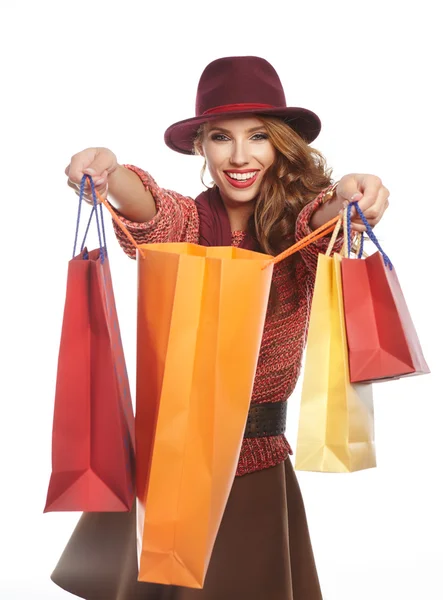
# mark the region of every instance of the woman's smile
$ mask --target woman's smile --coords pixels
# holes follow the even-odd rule
[[[253,185],[257,179],[260,170],[239,170],[231,169],[228,171],[224,171],[226,178],[230,184],[234,187],[238,189],[247,188]]]

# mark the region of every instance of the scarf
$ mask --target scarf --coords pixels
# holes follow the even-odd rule
[[[227,211],[220,194],[218,187],[212,187],[200,194],[195,200],[200,223],[200,237],[199,244],[205,246],[232,246],[232,237],[231,228]],[[239,247],[250,250],[259,251],[259,246],[257,242],[251,234],[247,232]]]

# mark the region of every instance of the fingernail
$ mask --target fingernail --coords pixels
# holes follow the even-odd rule
[[[96,171],[95,170],[91,168],[88,168],[84,170],[86,174],[87,173],[91,175],[95,175],[96,173]]]
[[[357,200],[361,199],[362,195],[361,193],[355,193],[351,198],[351,202],[357,201]]]
[[[96,187],[97,186],[98,186],[102,185],[105,181],[105,179],[101,178],[99,179],[95,182]]]

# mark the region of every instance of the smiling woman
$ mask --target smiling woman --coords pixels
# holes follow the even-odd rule
[[[200,128],[195,141],[195,151],[205,157],[205,162],[227,210],[232,230],[246,231],[249,219],[254,211],[256,197],[265,174],[274,161],[275,157],[275,149],[269,139],[264,123],[255,118],[243,118],[221,119]]]
[[[303,207],[308,204],[325,188],[331,184],[330,171],[326,167],[326,161],[318,151],[308,145],[293,128],[280,119],[262,115],[258,117],[222,119],[200,126],[194,144],[195,153],[203,155],[209,171],[227,210],[232,230],[250,231],[264,251],[270,254],[277,254],[292,245],[297,216]]]
[[[104,148],[88,149],[75,155],[67,170],[70,185],[77,189],[85,172],[91,174],[103,194],[108,194],[120,218],[138,243],[186,242],[208,246],[234,246],[276,254],[311,232],[311,223],[317,227],[339,213],[344,201],[357,200],[372,226],[383,216],[389,193],[377,176],[353,174],[344,177],[334,187],[323,156],[309,145],[320,132],[320,119],[308,109],[287,107],[282,85],[272,65],[258,57],[228,57],[211,62],[203,72],[197,89],[196,116],[172,125],[164,132],[167,146],[183,154],[202,154],[215,184],[193,200],[159,186],[149,173],[135,166],[118,164],[115,154]],[[268,305],[251,400],[250,412],[236,469],[236,476],[213,550],[202,590],[137,581],[136,506],[129,514],[84,514],[52,576],[56,584],[88,600],[316,600],[322,599],[303,502],[290,458],[291,450],[285,436],[287,402],[297,384],[306,339],[318,254],[325,251],[330,240],[324,239],[302,249],[296,258],[276,264],[271,282],[276,300]],[[135,259],[135,249],[116,225],[117,238],[127,255]],[[362,230],[359,218],[353,218],[352,228]],[[334,248],[338,250],[342,242],[339,236]]]

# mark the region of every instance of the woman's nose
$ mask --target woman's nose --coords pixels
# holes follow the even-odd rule
[[[249,162],[249,154],[247,146],[248,145],[241,141],[237,141],[232,144],[232,148],[230,160],[231,164],[237,166],[243,166]]]

